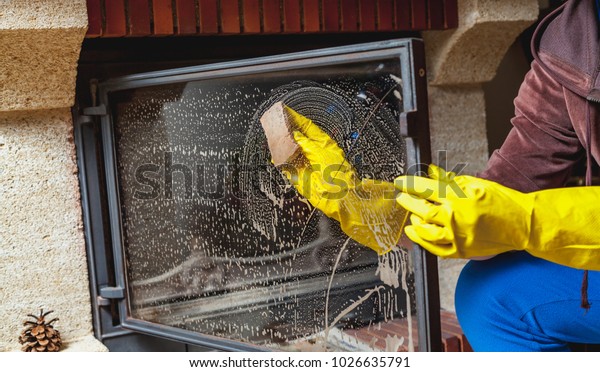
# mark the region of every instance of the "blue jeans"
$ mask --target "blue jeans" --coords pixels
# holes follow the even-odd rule
[[[600,271],[589,271],[588,297],[592,307],[587,311],[580,307],[583,270],[574,269],[536,258],[524,252],[512,252],[497,256],[489,260],[469,262],[462,271],[457,285],[455,301],[457,316],[464,332],[475,351],[569,351],[569,343],[600,344]]]

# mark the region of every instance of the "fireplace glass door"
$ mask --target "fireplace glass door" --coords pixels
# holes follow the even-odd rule
[[[423,151],[419,146],[419,134],[427,135],[421,43],[413,40],[398,40],[132,75],[99,83],[99,105],[107,110],[100,118],[103,175],[106,180],[105,196],[116,285],[124,293],[117,306],[122,327],[224,350],[353,351],[389,351],[427,349],[417,341],[430,338],[428,321],[427,297],[436,292],[428,289],[423,274],[436,268],[425,268],[424,252],[404,239],[390,252],[381,256],[344,235],[338,223],[311,206],[273,164],[259,117],[279,100],[309,118],[337,142],[360,177],[392,182],[397,175],[418,172]]]

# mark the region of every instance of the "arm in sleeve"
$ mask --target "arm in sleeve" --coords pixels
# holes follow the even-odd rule
[[[562,187],[571,173],[572,166],[584,155],[584,150],[572,124],[565,100],[565,88],[550,76],[535,60],[520,88],[518,95],[514,102],[515,106],[515,117],[511,120],[513,127],[500,149],[493,153],[485,170],[477,176],[491,180],[523,192],[529,192],[542,189]]]

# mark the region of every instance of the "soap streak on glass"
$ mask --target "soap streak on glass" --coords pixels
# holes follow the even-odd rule
[[[130,312],[133,317],[154,323],[285,350],[329,350],[334,351],[415,349],[412,331],[414,297],[412,264],[406,249],[397,247],[383,257],[348,238],[337,224],[310,206],[271,163],[269,150],[258,118],[275,102],[280,101],[313,120],[340,145],[360,177],[389,181],[406,171],[406,150],[398,123],[403,107],[399,60],[384,60],[241,76],[146,87],[111,93],[114,123]]]

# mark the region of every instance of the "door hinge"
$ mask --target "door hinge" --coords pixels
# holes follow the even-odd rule
[[[124,288],[120,287],[114,287],[104,286],[106,287],[101,287],[99,290],[99,294],[102,299],[124,299],[125,297],[125,293]]]
[[[405,111],[400,114],[400,129],[402,137],[418,137],[418,122],[417,117],[418,119],[417,110],[411,111]]]
[[[83,109],[83,115],[88,116],[103,116],[107,115],[107,110],[105,104],[101,104],[97,106],[88,107]]]

